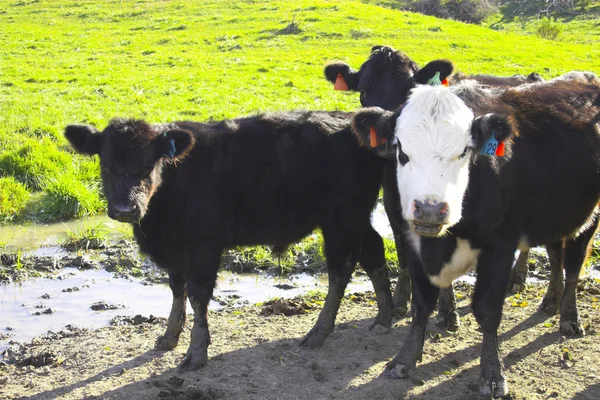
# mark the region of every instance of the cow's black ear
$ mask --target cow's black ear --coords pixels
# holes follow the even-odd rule
[[[398,113],[387,111],[378,107],[364,108],[353,117],[353,130],[361,145],[374,149],[380,157],[390,158],[395,156],[397,140],[395,134],[395,126],[398,115]]]
[[[445,80],[453,73],[454,67],[451,61],[447,60],[439,59],[441,60],[435,60],[430,62],[417,72],[415,73],[414,77],[416,82],[420,84],[441,84]]]
[[[99,154],[101,146],[101,141],[102,135],[95,127],[88,125],[68,125],[65,129],[64,135],[74,149],[79,153],[89,155]]]
[[[174,129],[160,135],[157,139],[159,144],[159,151],[161,156],[164,157],[175,160],[183,159],[191,150],[195,144],[195,140],[192,132],[182,129]]]
[[[327,65],[324,70],[326,79],[335,85],[336,90],[347,90],[356,91],[358,87],[359,79],[360,81],[359,74],[347,64],[342,62],[335,62]],[[343,81],[340,81],[340,76]]]
[[[506,141],[510,136],[517,133],[512,118],[497,114],[491,113],[475,118],[471,127],[471,133],[477,152],[481,151],[485,144],[488,143],[493,136],[498,143]]]

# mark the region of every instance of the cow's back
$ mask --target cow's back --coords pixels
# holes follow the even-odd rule
[[[560,232],[564,235],[569,235],[577,231],[581,222],[586,220],[600,199],[600,113],[600,87],[595,85],[561,82],[550,85],[532,85],[531,90],[517,91],[507,91],[503,96],[504,102],[513,108],[516,121],[519,127],[519,135],[514,138],[514,188],[517,201],[512,205],[518,208],[521,222],[527,228],[524,233],[531,243],[542,243],[547,240],[546,235],[552,232]]]
[[[311,232],[314,228],[335,220],[335,224],[346,223],[351,230],[354,224],[364,223],[376,199],[383,171],[383,162],[370,151],[360,148],[351,130],[351,114],[336,112],[292,112],[268,114],[226,121],[216,124],[175,123],[180,127],[192,129],[197,137],[196,146],[184,161],[163,174],[165,181],[161,189],[163,201],[174,202],[178,199],[178,219],[189,237],[213,237],[228,244],[285,244],[295,241]]]

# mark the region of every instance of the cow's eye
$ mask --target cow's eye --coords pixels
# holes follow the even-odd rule
[[[467,147],[465,147],[464,151],[456,158],[460,160],[462,159],[468,154],[469,148]]]
[[[403,152],[401,147],[399,145],[398,150],[398,159],[399,163],[403,166],[409,162],[409,157]]]

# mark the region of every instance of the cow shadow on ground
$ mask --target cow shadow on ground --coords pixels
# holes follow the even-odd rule
[[[182,372],[177,369],[173,357],[168,359],[164,368],[154,369],[150,367],[162,359],[164,353],[151,350],[78,382],[21,399],[48,399],[60,397],[77,397],[81,392],[93,394],[84,396],[89,399],[145,399],[149,398],[198,399],[236,398],[243,399],[358,399],[374,396],[378,398],[401,398],[416,386],[424,385],[423,398],[437,398],[441,395],[454,400],[452,393],[464,394],[472,391],[476,394],[479,369],[477,363],[448,379],[448,371],[457,366],[475,362],[480,354],[480,342],[476,339],[470,346],[454,351],[446,351],[441,357],[435,356],[433,361],[418,365],[410,380],[390,380],[380,376],[386,362],[392,358],[399,349],[409,330],[408,320],[383,335],[369,330],[372,318],[354,320],[337,325],[335,330],[322,348],[313,350],[299,349],[300,337],[266,341],[235,350],[212,355],[206,367],[199,371]],[[522,347],[513,349],[503,358],[507,369],[522,359],[559,339],[560,335],[550,331]],[[538,311],[500,335],[501,341],[543,322],[549,317]],[[427,339],[425,346],[435,353],[436,344]],[[443,382],[433,385],[437,377],[446,378]],[[179,354],[186,348],[181,344],[175,351]],[[433,318],[428,327],[436,332]],[[128,374],[132,377],[125,383],[122,376]]]
[[[573,400],[596,400],[600,398],[600,383],[595,384],[589,387],[583,391],[576,394],[573,398]]]

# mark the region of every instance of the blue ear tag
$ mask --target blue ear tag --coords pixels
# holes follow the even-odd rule
[[[435,86],[442,85],[442,82],[440,78],[440,73],[441,72],[437,71],[434,76],[427,81],[427,85]]]
[[[495,137],[495,131],[492,131],[492,134],[490,138],[485,142],[483,147],[481,150],[480,154],[483,155],[491,156],[495,156],[498,148],[499,144]]]
[[[170,158],[174,158],[175,156],[176,149],[174,141],[174,139],[170,138],[168,138],[166,132],[162,135],[167,139],[168,139],[167,145],[167,149],[163,152],[163,155]]]

